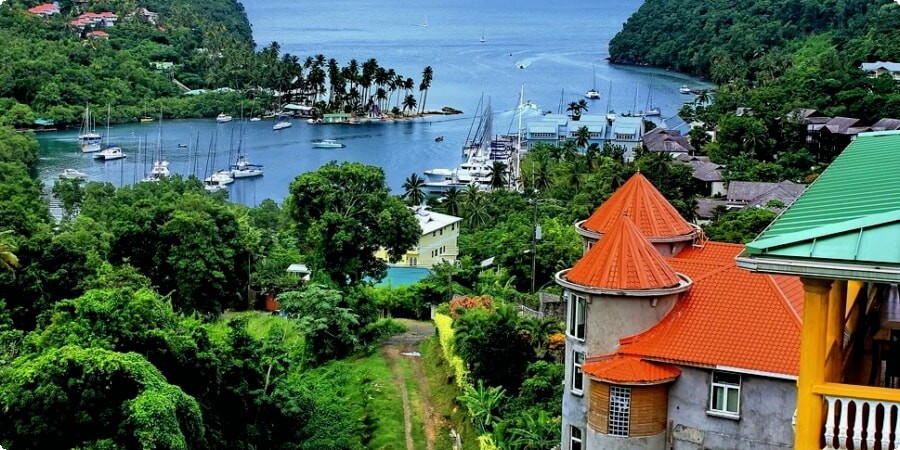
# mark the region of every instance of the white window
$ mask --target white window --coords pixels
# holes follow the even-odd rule
[[[609,435],[620,437],[629,437],[630,404],[631,396],[631,391],[629,387],[615,386],[610,386],[609,423]]]
[[[569,335],[581,340],[585,339],[585,298],[577,295],[571,294],[569,297],[569,328],[568,326]]]
[[[583,433],[581,429],[570,425],[570,443],[569,450],[583,450]]]
[[[725,372],[713,371],[712,377],[709,407],[709,412],[716,414],[738,417],[740,413],[740,400],[741,378],[739,374]]]
[[[577,352],[573,352],[572,365],[572,374],[571,391],[575,394],[581,395],[583,392],[584,377],[582,367],[585,357],[585,353],[575,351]]]

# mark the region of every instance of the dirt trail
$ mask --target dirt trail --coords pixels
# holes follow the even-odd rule
[[[400,319],[409,330],[405,333],[391,337],[381,348],[381,353],[390,366],[401,395],[404,413],[404,427],[406,446],[407,450],[415,450],[412,435],[411,407],[409,395],[406,386],[406,380],[402,369],[398,364],[399,358],[408,358],[413,365],[423,412],[424,433],[426,438],[426,450],[434,450],[434,445],[439,427],[440,419],[430,404],[428,388],[422,365],[421,357],[403,355],[403,353],[419,352],[419,344],[426,338],[435,334],[435,328],[431,323]]]

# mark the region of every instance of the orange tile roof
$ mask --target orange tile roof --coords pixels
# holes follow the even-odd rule
[[[627,355],[674,363],[707,367],[725,366],[795,376],[798,372],[801,324],[794,305],[794,284],[800,281],[786,279],[776,280],[774,276],[752,273],[738,269],[732,259],[730,263],[694,279],[693,287],[680,298],[673,309],[660,323],[643,333],[620,340],[619,355]]]
[[[640,173],[636,173],[625,183],[584,222],[583,227],[589,230],[600,233],[607,233],[615,220],[624,214],[628,215],[642,233],[649,239],[674,237],[692,234],[695,230],[651,183]]]
[[[676,367],[662,363],[655,363],[632,357],[613,356],[615,357],[594,362],[588,362],[581,367],[584,372],[602,381],[618,384],[632,385],[651,384],[659,384],[672,381],[681,374],[681,370]]]
[[[606,289],[636,290],[655,289],[677,286],[680,282],[680,278],[659,253],[646,239],[627,216],[621,215],[607,230],[606,234],[582,257],[566,275],[567,281],[588,287]]]

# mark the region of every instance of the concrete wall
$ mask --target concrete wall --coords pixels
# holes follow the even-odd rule
[[[682,373],[670,389],[668,417],[672,425],[672,441],[674,450],[740,450],[744,449],[765,450],[788,449],[793,447],[792,417],[796,406],[796,392],[795,381],[774,379],[742,374],[740,405],[740,420],[707,415],[710,392],[710,371],[690,367],[680,366]]]
[[[665,443],[666,433],[664,432],[654,436],[625,438],[619,437],[612,437],[599,433],[588,428],[587,433],[587,437],[585,449],[590,450],[661,450],[665,449]]]
[[[573,358],[573,352],[578,351],[585,352],[585,347],[584,343],[567,336],[566,345],[566,351],[564,360],[565,364],[565,378],[564,391],[562,401],[562,432],[563,444],[561,450],[569,450],[569,434],[570,426],[575,426],[587,431],[587,426],[588,385],[589,383],[588,377],[584,376],[584,391],[582,395],[575,395],[571,391],[573,372],[572,362]],[[586,356],[592,355],[586,352]]]
[[[614,352],[618,347],[619,339],[640,333],[655,325],[665,317],[675,304],[677,297],[677,293],[668,296],[656,297],[656,306],[652,306],[654,297],[636,297],[590,296],[591,302],[586,305],[586,326],[584,347],[587,356],[592,356],[608,354]]]

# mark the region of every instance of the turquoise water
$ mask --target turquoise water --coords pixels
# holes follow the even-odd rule
[[[273,133],[271,121],[217,124],[212,120],[163,121],[162,146],[173,173],[204,175],[227,164],[239,145],[248,153],[252,162],[265,165],[265,177],[238,181],[228,190],[233,201],[254,205],[266,198],[283,199],[293,177],[316,168],[331,160],[358,161],[383,167],[390,187],[397,192],[407,176],[434,167],[455,167],[476,106],[482,94],[490,99],[495,113],[494,132],[514,132],[518,122],[514,112],[523,84],[526,96],[543,110],[557,112],[559,105],[582,99],[584,92],[595,83],[604,98],[590,102],[589,112],[605,112],[611,83],[610,108],[620,112],[644,108],[651,85],[653,104],[662,108],[663,117],[672,116],[688,97],[677,92],[682,83],[697,87],[700,82],[675,72],[639,67],[613,66],[606,63],[608,42],[642,2],[638,0],[608,2],[519,0],[434,2],[369,0],[299,1],[252,0],[244,3],[259,46],[278,40],[283,51],[305,56],[320,53],[343,62],[376,58],[380,64],[419,81],[423,67],[432,65],[435,78],[426,105],[429,110],[449,106],[464,110],[464,115],[432,118],[410,122],[344,126],[315,126],[295,121],[293,127]],[[39,134],[42,152],[39,175],[49,187],[63,168],[72,167],[87,173],[91,180],[108,181],[117,185],[134,183],[149,171],[151,160],[147,152],[138,152],[138,143],[146,139],[154,149],[159,132],[158,123],[115,126],[111,133],[129,155],[128,159],[102,163],[78,152],[74,130]],[[315,149],[310,144],[317,139],[338,139],[347,146],[341,149]],[[443,142],[434,142],[436,136],[444,136]]]
[[[380,281],[376,286],[379,287],[393,287],[393,288],[413,285],[420,280],[428,276],[431,272],[427,268],[415,267],[389,267],[385,278]]]

